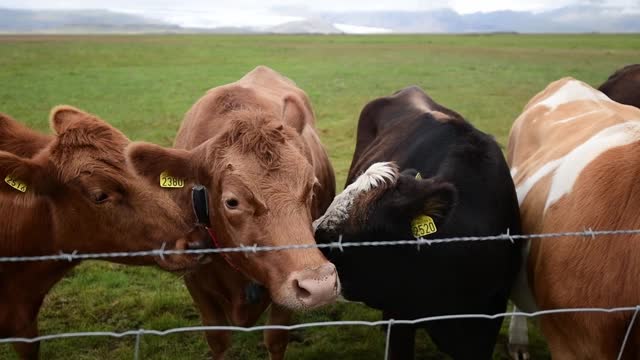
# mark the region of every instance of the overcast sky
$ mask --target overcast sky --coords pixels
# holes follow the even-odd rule
[[[499,10],[522,10],[541,11],[576,4],[595,4],[620,7],[632,12],[640,12],[640,0],[536,0],[526,1],[504,0],[448,0],[440,1],[418,0],[223,0],[107,0],[0,0],[0,7],[38,9],[106,9],[144,15],[184,26],[267,26],[300,19],[307,13],[315,11],[346,11],[401,10],[416,11],[448,7],[460,13],[485,12]]]

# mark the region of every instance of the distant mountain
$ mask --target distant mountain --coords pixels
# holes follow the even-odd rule
[[[339,34],[344,33],[331,23],[326,21],[315,19],[311,20],[306,20],[289,22],[267,28],[265,31],[272,33],[295,34]]]
[[[236,34],[250,33],[323,34],[352,33],[478,33],[501,32],[542,33],[585,32],[640,32],[640,7],[636,10],[602,6],[593,4],[566,7],[538,13],[523,11],[501,11],[460,14],[450,9],[439,9],[427,11],[360,11],[338,12],[315,12],[303,7],[278,7],[271,10],[280,14],[306,19],[273,26],[258,28],[251,25],[240,24],[236,27],[204,28],[188,28],[157,19],[105,10],[21,10],[0,8],[0,33],[213,33]]]
[[[450,9],[441,9],[426,11],[364,11],[342,12],[326,12],[314,15],[326,21],[334,23],[347,23],[353,25],[386,28],[402,33],[458,33],[481,32],[515,32],[538,33],[575,32],[640,32],[640,9],[635,12],[630,12],[621,8],[592,5],[563,7],[559,9],[537,13],[522,11],[505,11],[483,12],[468,14],[460,14]],[[288,15],[296,15],[291,13],[289,8]]]
[[[104,10],[70,10],[66,11],[50,10],[40,10],[36,11],[28,10],[6,9],[0,8],[0,32],[32,32],[65,33],[88,32],[116,32],[120,31],[149,32],[180,30],[180,27],[157,20],[138,16]]]

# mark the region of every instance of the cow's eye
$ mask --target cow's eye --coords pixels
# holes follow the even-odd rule
[[[95,204],[102,204],[106,202],[109,198],[109,196],[107,193],[98,190],[91,193],[90,197]]]
[[[230,199],[225,200],[225,205],[228,209],[232,209],[232,210],[237,208],[239,204],[238,200],[234,198],[230,198]]]

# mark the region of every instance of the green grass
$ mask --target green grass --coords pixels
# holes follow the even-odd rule
[[[494,135],[504,145],[511,124],[528,100],[550,82],[565,76],[572,76],[597,86],[616,69],[640,59],[640,37],[636,35],[554,35],[330,36],[194,36],[0,36],[0,110],[38,129],[48,130],[47,116],[52,106],[65,103],[96,113],[124,131],[130,138],[170,145],[183,115],[193,102],[211,87],[236,80],[260,63],[270,66],[291,78],[310,95],[318,121],[319,131],[336,170],[339,189],[343,186],[355,142],[355,128],[360,109],[370,100],[413,84],[419,85],[439,102],[461,113],[479,128]],[[56,286],[46,300],[40,318],[41,334],[75,331],[159,329],[199,324],[198,314],[181,280],[175,276],[154,269],[125,267],[96,262],[86,262]],[[383,357],[384,335],[380,329],[359,327],[333,327],[295,331],[288,352],[288,359],[375,359]],[[134,337],[124,339],[92,338],[58,340],[42,343],[42,359],[131,359],[133,354]],[[200,333],[163,337],[145,336],[142,340],[143,359],[207,359],[207,347]],[[299,314],[298,322],[346,319],[377,320],[380,314],[361,305],[339,304],[316,312]],[[229,359],[258,359],[267,357],[259,334],[237,334]],[[426,337],[421,335],[418,343],[419,359],[441,359]],[[546,348],[537,331],[532,329],[534,359],[548,358]],[[495,359],[505,359],[505,335],[496,348]],[[0,358],[15,358],[8,346],[0,346]]]

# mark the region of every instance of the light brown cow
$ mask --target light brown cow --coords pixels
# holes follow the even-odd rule
[[[640,228],[640,219],[635,211],[640,204],[638,180],[635,176],[640,159],[636,151],[640,151],[640,110],[611,101],[608,97],[584,83],[569,77],[552,83],[529,102],[513,125],[509,139],[508,156],[519,199],[524,233],[533,233]],[[634,284],[640,279],[640,264],[637,254],[640,249],[640,237],[636,235],[624,236],[600,236],[596,238],[566,237],[531,241],[528,259],[528,283],[534,299],[526,298],[526,280],[515,297],[516,302],[526,310],[590,307],[610,308],[640,305],[640,292]],[[616,359],[632,313],[601,314],[583,313],[539,317],[541,328],[548,342],[554,359]],[[625,358],[636,359],[640,356],[640,332],[633,331],[624,352]]]
[[[164,245],[166,249],[183,249],[201,243],[202,236],[187,223],[183,213],[165,191],[151,189],[146,179],[139,178],[129,171],[125,161],[124,151],[129,141],[123,134],[99,118],[68,106],[61,106],[52,110],[51,125],[57,135],[47,136],[30,130],[6,116],[0,116],[0,149],[13,151],[0,151],[0,214],[0,256],[28,256],[78,252],[85,253],[160,249]],[[37,316],[43,300],[48,292],[78,261],[47,261],[40,262],[0,263],[0,337],[34,337],[38,335]],[[158,265],[169,270],[182,270],[198,264],[194,256],[172,255],[161,258],[142,257],[112,258],[115,262],[142,265]],[[22,359],[34,359],[38,357],[39,344],[14,343],[14,347]]]
[[[175,176],[187,178],[194,176],[209,189],[210,221],[220,247],[255,246],[293,244],[314,244],[312,220],[320,216],[332,201],[335,193],[334,173],[315,130],[315,120],[307,95],[287,78],[266,67],[259,66],[237,82],[211,89],[188,111],[177,136],[174,150],[148,144],[141,144],[133,148],[131,154],[141,168],[146,165],[145,175],[156,176],[165,170]],[[290,315],[288,309],[309,309],[335,301],[340,289],[334,265],[327,261],[318,249],[261,252],[256,254],[230,253],[186,277],[186,282],[206,325],[221,325],[229,323],[246,326],[254,323],[271,301],[266,297],[253,304],[247,303],[246,285],[253,282],[263,285],[277,306],[272,307],[269,323],[288,323]],[[286,332],[266,332],[265,340],[272,359],[283,358],[287,340]],[[213,332],[206,334],[215,359],[222,358],[230,343],[230,332]],[[176,190],[176,195],[183,207],[190,206],[189,192]]]

